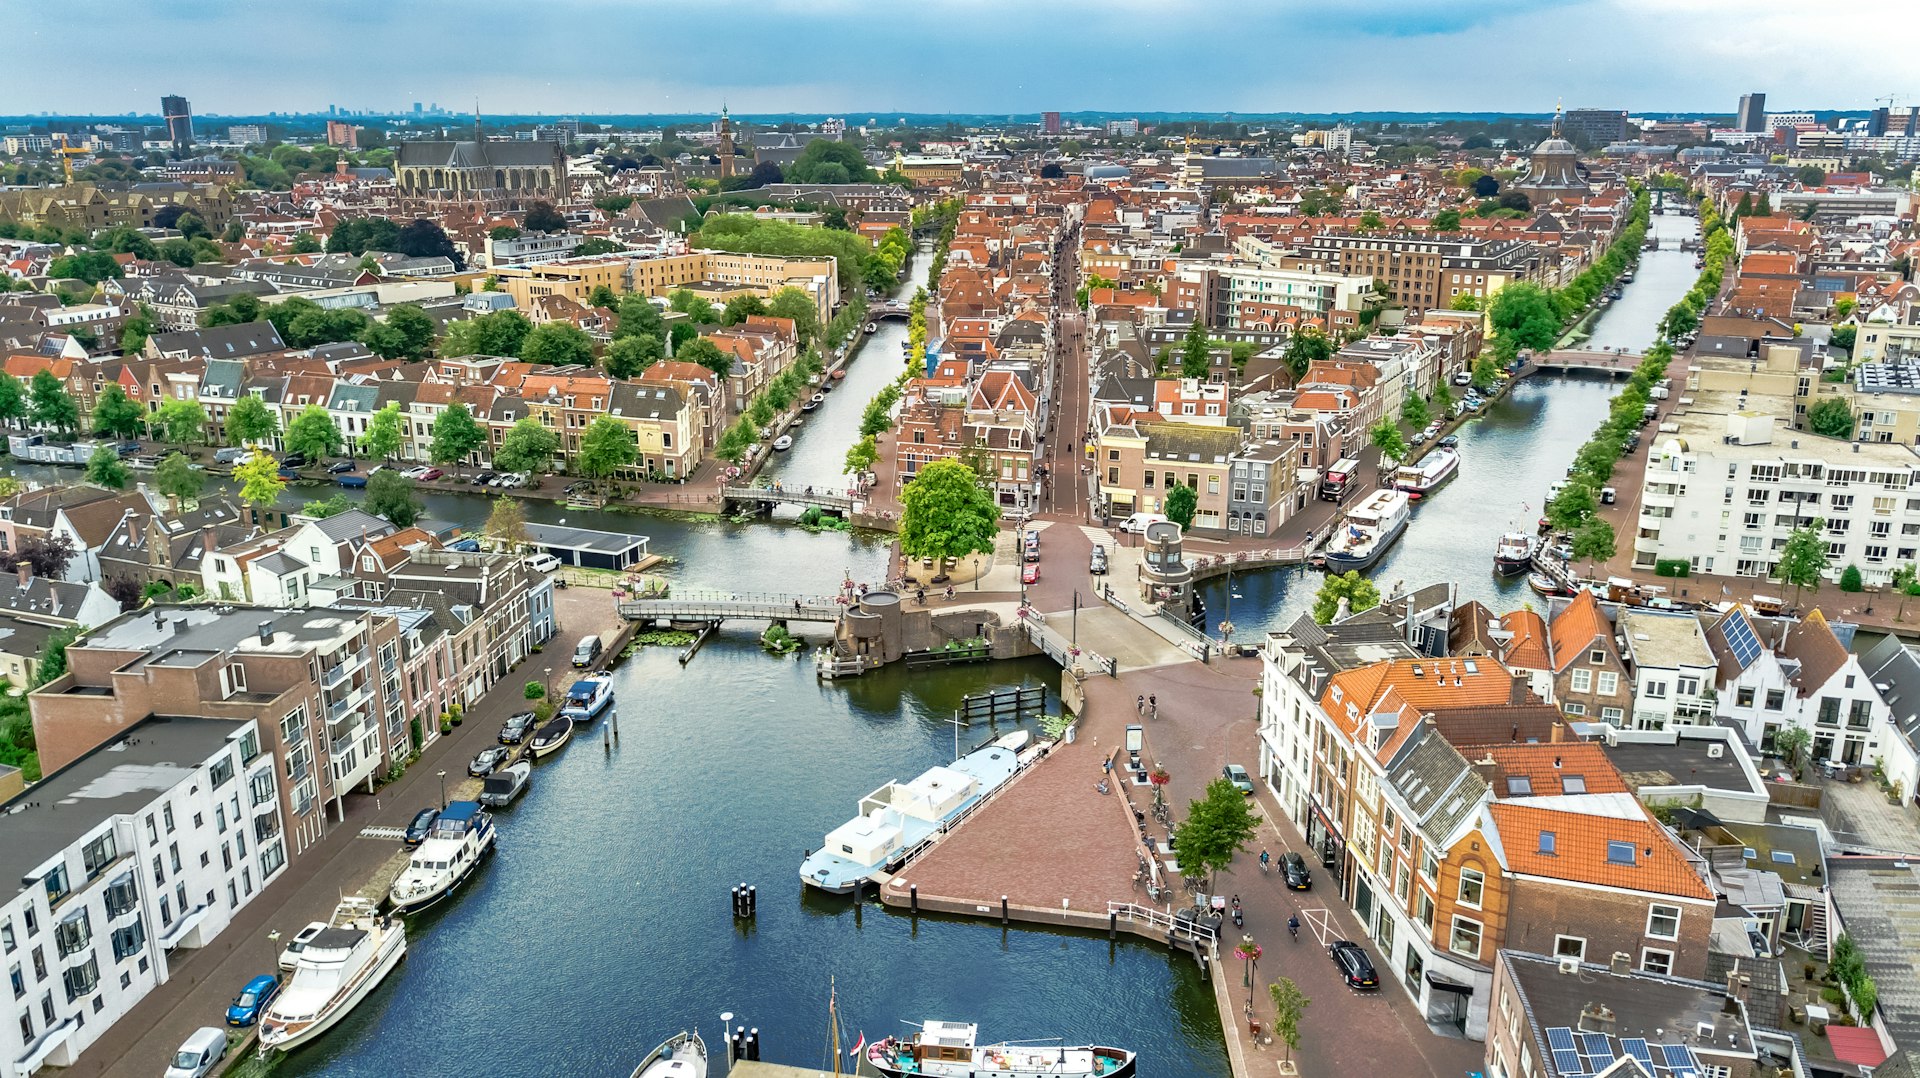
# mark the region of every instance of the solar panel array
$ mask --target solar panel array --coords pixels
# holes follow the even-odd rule
[[[1606,1034],[1576,1032],[1570,1027],[1549,1027],[1546,1032],[1555,1072],[1562,1078],[1580,1078],[1601,1073],[1614,1064],[1618,1056]],[[1651,1044],[1644,1038],[1622,1038],[1620,1044],[1624,1053],[1638,1062],[1645,1073],[1656,1078],[1699,1078],[1701,1066],[1685,1044]]]
[[[1743,610],[1735,609],[1724,619],[1722,632],[1740,668],[1744,670],[1757,658],[1762,649],[1759,641]]]

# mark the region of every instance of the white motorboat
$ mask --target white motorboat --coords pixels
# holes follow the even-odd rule
[[[791,448],[793,444],[793,439],[791,436],[783,435],[774,440],[772,444],[772,449],[776,452],[783,452]]]
[[[566,700],[558,714],[572,720],[577,724],[591,721],[598,718],[614,704],[613,681],[611,674],[590,675],[575,682],[569,689]]]
[[[491,808],[498,808],[508,806],[522,794],[530,783],[532,762],[523,759],[486,777],[479,798],[481,804]]]
[[[291,978],[262,1015],[258,1033],[262,1054],[275,1050],[288,1051],[313,1040],[347,1016],[405,956],[406,944],[402,920],[381,914],[372,902],[356,897],[342,901],[328,927],[315,934],[300,952]]]
[[[632,1073],[631,1078],[704,1078],[707,1073],[707,1050],[698,1032],[682,1032],[668,1039],[647,1056]]]
[[[926,842],[1008,780],[1019,768],[1018,749],[997,744],[969,753],[951,765],[933,767],[908,783],[891,782],[860,799],[857,816],[826,835],[823,847],[805,857],[799,873],[806,884],[833,893],[849,893],[861,881],[895,869]]]
[[[1396,470],[1393,484],[1396,489],[1411,494],[1416,498],[1421,497],[1435,489],[1454,475],[1460,462],[1460,455],[1454,448],[1442,446],[1429,453],[1416,464],[1403,466]]]
[[[552,720],[538,729],[528,743],[530,748],[536,758],[544,757],[558,751],[565,745],[572,735],[575,724],[572,719],[563,715]]]
[[[976,1075],[992,1075],[1004,1078],[1132,1078],[1137,1072],[1136,1053],[1125,1049],[1091,1045],[1077,1047],[1040,1043],[977,1045],[977,1026],[967,1023],[928,1021],[911,1038],[886,1038],[867,1046],[865,1054],[869,1064],[885,1077],[924,1076],[928,1078],[972,1078]]]
[[[1380,488],[1348,513],[1344,524],[1331,538],[1324,552],[1326,567],[1331,573],[1368,569],[1378,560],[1406,528],[1410,514],[1410,499],[1404,491]]]
[[[1505,576],[1525,572],[1531,568],[1536,551],[1536,541],[1534,537],[1522,532],[1508,532],[1499,537],[1495,553],[1495,570]]]
[[[400,913],[415,913],[441,901],[471,874],[495,845],[495,831],[490,815],[476,801],[456,801],[448,805],[434,822],[427,837],[413,852],[408,866],[391,885],[389,899]]]

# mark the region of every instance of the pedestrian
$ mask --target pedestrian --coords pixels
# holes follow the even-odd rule
[[[1148,699],[1149,713],[1149,717],[1157,718],[1157,695],[1150,695]]]

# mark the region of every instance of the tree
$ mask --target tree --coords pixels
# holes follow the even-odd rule
[[[1284,356],[1284,360],[1296,384],[1305,377],[1311,364],[1324,361],[1331,357],[1334,351],[1333,342],[1317,328],[1307,327],[1295,333],[1289,341]]]
[[[518,499],[502,496],[496,498],[485,526],[485,533],[495,544],[498,549],[511,553],[517,552],[525,547],[529,541],[523,507]]]
[[[525,316],[514,310],[500,310],[468,320],[450,323],[440,351],[442,356],[484,355],[510,357],[519,355],[523,342],[533,327]]]
[[[93,412],[93,428],[96,434],[125,439],[137,438],[145,432],[145,409],[131,399],[118,384],[108,384],[100,393]]]
[[[455,403],[437,416],[433,425],[429,454],[434,464],[453,466],[464,461],[486,442],[486,432],[476,421],[466,405]]]
[[[1818,166],[1809,164],[1800,167],[1795,174],[1796,179],[1805,187],[1818,187],[1824,184],[1827,174]]]
[[[589,293],[588,304],[593,307],[612,310],[618,306],[619,299],[610,286],[603,284],[595,286]]]
[[[1443,379],[1437,382],[1429,399],[1432,413],[1442,419],[1446,418],[1451,416],[1455,401],[1450,387],[1447,381]]]
[[[501,470],[537,474],[544,472],[559,448],[559,436],[534,418],[526,417],[517,421],[503,437],[499,448],[493,455],[493,464]]]
[[[227,440],[236,446],[251,446],[272,437],[280,427],[280,422],[266,404],[252,394],[248,394],[227,408]]]
[[[1864,591],[1864,582],[1863,575],[1857,564],[1849,563],[1842,571],[1839,582],[1839,587],[1842,592],[1857,593]]]
[[[198,401],[174,398],[164,402],[154,416],[155,429],[162,433],[165,439],[182,447],[203,436],[207,422],[207,416],[204,408]]]
[[[311,462],[338,454],[343,444],[343,437],[331,415],[323,405],[313,404],[301,410],[287,426],[284,442],[290,452],[302,454]]]
[[[1809,427],[1815,434],[1835,438],[1850,438],[1854,430],[1855,418],[1845,398],[1838,396],[1830,396],[1819,399],[1807,409],[1807,419]]]
[[[1550,349],[1559,336],[1562,321],[1551,296],[1546,289],[1530,282],[1516,281],[1503,287],[1493,296],[1489,308],[1489,319],[1495,334],[1504,338],[1517,347],[1538,350]]]
[[[122,355],[131,355],[141,352],[154,331],[154,325],[147,308],[142,305],[140,314],[130,317],[122,323],[119,347]]]
[[[307,232],[300,232],[289,245],[288,252],[294,254],[317,253],[322,252],[322,246],[312,234]]]
[[[1312,616],[1316,622],[1323,625],[1331,623],[1341,612],[1341,599],[1347,600],[1347,615],[1361,612],[1379,605],[1381,601],[1380,593],[1372,581],[1360,575],[1356,569],[1343,574],[1328,574],[1315,597]]]
[[[900,495],[902,507],[900,541],[902,553],[913,558],[953,558],[992,553],[998,532],[999,508],[971,468],[957,460],[937,460],[923,467]]]
[[[783,182],[783,172],[779,165],[772,161],[762,161],[757,163],[745,179],[744,189],[758,189],[769,185]]]
[[[1408,448],[1399,428],[1393,419],[1384,417],[1369,430],[1369,444],[1381,453],[1384,458],[1396,464],[1407,456]]]
[[[1829,345],[1852,355],[1857,337],[1857,327],[1852,325],[1843,325],[1832,328],[1829,335]]]
[[[1371,209],[1362,213],[1359,222],[1359,229],[1363,231],[1377,231],[1384,227],[1384,223],[1379,213]]]
[[[601,255],[619,252],[627,249],[624,245],[603,237],[591,237],[576,245],[572,250],[571,254],[576,257]]]
[[[157,464],[155,476],[156,487],[162,494],[181,501],[191,501],[198,498],[204,487],[205,473],[192,467],[191,462],[184,454],[176,451],[168,454]]]
[[[1891,585],[1900,600],[1896,615],[1896,620],[1903,620],[1905,607],[1909,599],[1915,595],[1920,595],[1920,568],[1910,562],[1894,568],[1892,575]]]
[[[1608,522],[1596,516],[1590,518],[1575,530],[1572,539],[1572,554],[1575,560],[1586,560],[1592,563],[1606,562],[1616,555],[1616,535],[1613,526]]]
[[[732,353],[723,351],[708,337],[696,337],[677,349],[674,357],[678,360],[695,363],[707,368],[723,378],[729,375],[736,360]]]
[[[1424,428],[1430,422],[1430,416],[1426,401],[1415,391],[1408,394],[1403,404],[1401,420],[1411,428]]]
[[[847,452],[843,469],[844,473],[857,475],[871,470],[879,461],[879,454],[876,437],[872,434],[866,434],[853,444]]]
[[[49,536],[31,536],[18,540],[10,557],[2,554],[8,571],[14,571],[23,563],[31,567],[35,575],[52,579],[62,579],[78,551],[69,536],[62,534]]]
[[[1482,355],[1476,359],[1471,370],[1471,384],[1474,388],[1482,390],[1491,388],[1499,379],[1499,366],[1490,356]]]
[[[384,358],[413,360],[424,358],[431,352],[436,330],[434,321],[418,305],[402,304],[391,308],[384,322],[377,322],[367,327],[361,338],[368,348]]]
[[[543,201],[536,201],[529,206],[524,217],[524,224],[527,229],[548,233],[561,232],[568,226],[566,220],[550,203]]]
[[[614,334],[616,339],[628,336],[646,335],[664,340],[668,333],[664,319],[659,310],[646,296],[636,293],[630,293],[620,297],[617,310],[617,324]]]
[[[1531,200],[1524,192],[1514,191],[1508,191],[1498,195],[1499,208],[1524,212],[1531,210]]]
[[[1174,846],[1180,872],[1189,879],[1200,878],[1207,880],[1206,890],[1212,892],[1212,876],[1230,866],[1235,854],[1245,850],[1255,837],[1262,818],[1252,811],[1250,799],[1228,779],[1219,776],[1209,783],[1202,798],[1189,803],[1187,814],[1175,830]]]
[[[1204,322],[1196,317],[1183,338],[1181,349],[1181,374],[1183,378],[1205,380],[1209,374],[1211,363],[1210,342]]]
[[[681,288],[671,293],[669,297],[670,308],[686,315],[691,322],[704,325],[718,322],[719,316],[712,303],[689,289]]]
[[[1281,977],[1269,985],[1269,994],[1275,1010],[1274,1031],[1287,1047],[1287,1058],[1291,1059],[1291,1052],[1299,1047],[1300,1025],[1305,1010],[1311,1002],[1292,979]]]
[[[1794,606],[1798,605],[1800,590],[1806,586],[1818,587],[1821,576],[1827,566],[1828,544],[1820,534],[1825,526],[1824,518],[1815,518],[1811,523],[1792,532],[1780,552],[1780,557],[1774,568],[1774,574],[1781,582],[1794,587]]]
[[[10,377],[0,377],[0,420],[10,428],[29,416],[29,410],[27,396],[23,391],[17,379]]]
[[[1198,495],[1195,489],[1184,484],[1177,484],[1166,493],[1163,506],[1166,516],[1184,530],[1190,527],[1197,510]]]
[[[1773,738],[1774,751],[1780,755],[1798,776],[1807,749],[1811,742],[1811,732],[1803,726],[1787,726],[1776,731]]]
[[[321,519],[336,516],[355,508],[355,502],[346,496],[344,492],[336,491],[326,499],[310,500],[302,506],[301,515]]]
[[[1597,510],[1598,504],[1593,489],[1583,482],[1569,482],[1546,504],[1545,513],[1553,529],[1570,532],[1577,531]]]
[[[386,519],[397,527],[404,528],[413,525],[420,515],[422,506],[415,496],[415,483],[390,467],[371,474],[369,478],[364,506],[366,511]]]
[[[235,468],[233,475],[241,484],[240,498],[257,510],[265,508],[275,503],[285,490],[286,481],[279,476],[280,465],[272,456],[256,448],[247,459]]]
[[[88,458],[85,470],[86,481],[108,489],[120,490],[125,488],[128,478],[127,468],[121,463],[118,452],[111,446],[99,445]]]
[[[591,338],[574,323],[563,321],[553,321],[536,327],[525,337],[519,357],[528,362],[549,365],[592,364],[594,356]]]
[[[765,315],[767,306],[762,298],[753,294],[742,294],[728,300],[720,316],[721,323],[728,326],[737,325],[750,316]]]
[[[1456,311],[1477,311],[1482,309],[1482,301],[1480,297],[1470,293],[1464,292],[1452,298],[1448,309]]]
[[[95,285],[106,279],[123,277],[123,270],[112,254],[102,251],[87,251],[53,259],[46,272],[50,278],[63,279],[76,279]]]
[[[488,233],[490,239],[497,242],[506,242],[518,239],[522,236],[521,229],[510,225],[502,225],[491,228]]]
[[[1456,210],[1444,210],[1434,216],[1430,224],[1431,231],[1443,233],[1460,231],[1461,225],[1461,214]]]
[[[1041,166],[1039,174],[1040,179],[1062,179],[1065,175],[1064,169],[1058,162],[1049,162]]]
[[[29,417],[34,424],[70,435],[79,428],[79,413],[77,405],[67,392],[63,382],[46,369],[41,369],[32,376],[29,387]]]
[[[181,233],[183,237],[189,240],[200,238],[210,239],[212,234],[202,218],[191,212],[181,212],[172,226]]]
[[[639,458],[637,440],[631,428],[611,416],[602,416],[595,419],[584,432],[575,461],[581,474],[596,481],[609,479],[621,469],[633,465]]]
[[[603,366],[610,377],[621,379],[633,379],[647,368],[665,357],[664,343],[658,336],[644,334],[614,338],[603,357]]]
[[[358,448],[361,455],[371,459],[387,460],[397,455],[404,441],[404,422],[399,405],[396,401],[381,407],[370,418],[365,432],[359,439]]]
[[[875,178],[859,147],[848,141],[833,141],[817,137],[808,143],[792,164],[783,169],[786,182],[802,184],[841,184],[853,182],[873,182]]]

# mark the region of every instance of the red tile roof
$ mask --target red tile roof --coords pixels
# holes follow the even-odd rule
[[[1543,802],[1501,801],[1490,806],[1509,866],[1515,873],[1577,883],[1710,901],[1715,897],[1681,853],[1676,841],[1627,793],[1549,799]],[[1609,858],[1616,842],[1631,850],[1631,864]],[[1551,833],[1551,852],[1543,850],[1542,834]]]

